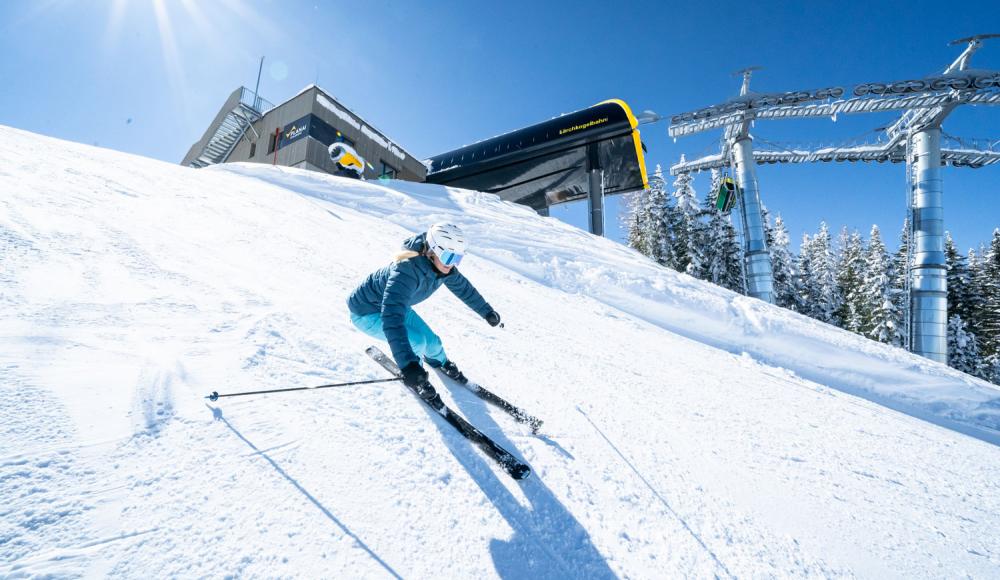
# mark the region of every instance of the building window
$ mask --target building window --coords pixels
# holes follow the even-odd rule
[[[276,131],[276,132],[270,135],[268,149],[268,153],[269,155],[275,151],[277,143],[280,138],[280,132]]]
[[[381,163],[380,179],[396,179],[397,174],[397,170],[383,161]]]
[[[338,130],[336,133],[336,142],[341,142],[345,143],[353,148],[356,144],[350,139],[344,137],[342,133]]]
[[[342,142],[352,147],[356,146],[351,139],[346,138],[340,131],[316,115],[310,115],[309,126],[309,136],[325,146],[338,142]]]
[[[252,158],[255,156],[256,148],[256,141],[252,142],[251,141],[250,148],[249,157]]]

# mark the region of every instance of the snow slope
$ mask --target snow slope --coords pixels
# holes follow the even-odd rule
[[[287,168],[243,164],[196,170],[0,127],[0,424],[0,576],[183,577],[187,576],[613,578],[818,576],[913,577],[1000,577],[1000,390],[945,367],[666,270],[620,246],[487,194],[405,182],[363,183]],[[386,263],[403,238],[445,218],[463,225],[474,246],[461,268],[505,319],[505,330],[491,328],[446,291],[417,307],[467,374],[547,421],[539,438],[457,386],[435,378],[444,397],[472,422],[533,465],[534,477],[515,483],[395,383],[205,401],[203,395],[385,377],[361,351],[370,341],[350,326],[343,299],[368,272]]]

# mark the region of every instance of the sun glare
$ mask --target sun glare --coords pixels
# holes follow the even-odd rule
[[[249,54],[241,40],[252,34],[257,38],[276,38],[279,33],[278,27],[259,14],[243,0],[219,0],[210,3],[197,0],[111,0],[108,4],[107,26],[103,41],[105,50],[110,54],[120,51],[123,31],[141,30],[155,24],[163,66],[163,76],[174,99],[178,100],[187,112],[191,94],[186,84],[191,76],[186,68],[206,63],[206,55],[220,54],[223,48],[250,61],[257,60],[258,54]]]
[[[122,30],[150,16],[149,9],[152,7],[164,60],[169,74],[180,74],[183,65],[181,56],[192,43],[200,50],[216,52],[222,49],[224,41],[228,50],[242,50],[241,42],[232,42],[232,38],[244,38],[251,33],[258,39],[274,40],[281,34],[278,26],[259,14],[244,0],[217,0],[211,3],[195,0],[111,0],[105,37],[106,48],[110,51],[117,49]],[[255,51],[244,56],[257,59]]]
[[[105,37],[105,47],[109,49],[115,46],[122,27],[127,0],[113,0],[111,5],[107,30]]]

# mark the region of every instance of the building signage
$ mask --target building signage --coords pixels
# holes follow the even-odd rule
[[[608,117],[604,117],[599,119],[593,120],[575,125],[568,128],[561,128],[559,131],[559,136],[606,123],[608,122]]]
[[[278,148],[281,148],[298,140],[308,135],[311,115],[308,115],[282,128],[280,143]]]

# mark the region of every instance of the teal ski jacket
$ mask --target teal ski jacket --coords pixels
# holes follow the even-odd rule
[[[419,359],[410,346],[404,322],[408,311],[415,305],[427,299],[443,284],[457,297],[484,319],[493,309],[456,266],[446,275],[439,272],[428,257],[422,255],[426,247],[425,234],[420,234],[403,241],[404,249],[416,252],[420,255],[395,262],[372,273],[350,295],[347,302],[349,310],[356,315],[363,316],[377,313],[381,314],[384,332],[395,360],[401,368]]]

